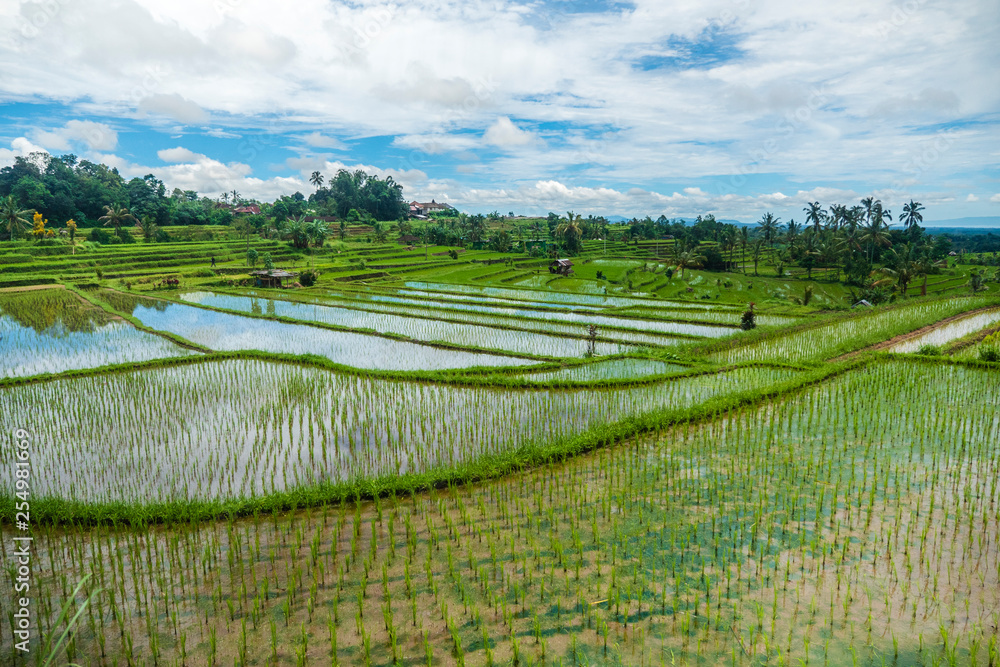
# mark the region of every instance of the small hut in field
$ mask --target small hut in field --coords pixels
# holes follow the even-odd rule
[[[297,276],[299,274],[280,269],[273,269],[271,270],[264,270],[251,272],[251,275],[255,276],[256,280],[257,287],[274,288],[284,288],[283,281],[286,281]]]
[[[549,268],[550,273],[565,276],[570,276],[573,272],[572,268],[573,264],[569,259],[556,259],[550,263]]]

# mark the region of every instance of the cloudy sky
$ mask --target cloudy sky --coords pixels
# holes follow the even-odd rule
[[[689,216],[707,213],[751,222],[767,210],[799,219],[805,201],[850,203],[874,193],[896,211],[911,197],[926,204],[926,220],[1000,215],[1000,4],[995,0],[812,1],[772,0],[544,0],[529,2],[458,0],[410,0],[397,4],[367,2],[239,0],[3,0],[0,11],[0,167],[36,149],[102,161],[130,176],[154,173],[170,186],[213,195],[234,189],[265,201],[297,190],[310,193],[309,173],[360,168],[404,183],[407,199],[447,201],[467,211]]]

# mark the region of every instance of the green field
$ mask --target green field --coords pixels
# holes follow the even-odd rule
[[[0,450],[2,536],[9,555],[18,503],[29,497],[35,657],[80,609],[59,664],[101,665],[1000,665],[1000,343],[1000,292],[994,282],[973,293],[968,265],[949,266],[883,304],[853,308],[852,285],[831,269],[778,268],[766,252],[756,268],[740,248],[725,254],[735,271],[674,270],[669,242],[585,243],[568,278],[549,273],[547,258],[484,250],[371,243],[358,228],[344,241],[306,249],[255,237],[250,245],[296,275],[282,290],[257,285],[246,263],[247,239],[213,228],[193,231],[190,242],[95,245],[8,243],[0,248],[0,390],[7,443]],[[9,556],[0,588],[0,665],[44,664],[14,657],[16,568]],[[31,457],[30,495],[18,497],[15,436],[23,428]],[[320,274],[309,288],[295,283],[307,268]],[[756,327],[740,328],[752,301]]]

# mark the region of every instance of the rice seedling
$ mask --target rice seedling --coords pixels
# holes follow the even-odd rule
[[[67,582],[92,573],[94,623],[81,624],[74,642],[77,663],[149,662],[203,664],[255,663],[424,664],[883,664],[996,664],[1000,596],[1000,428],[994,371],[954,363],[880,360],[764,404],[735,406],[701,422],[682,422],[611,447],[481,484],[462,483],[374,502],[344,499],[330,506],[197,523],[180,520],[162,526],[39,528],[36,540],[40,627],[51,629],[69,592]],[[248,600],[260,601],[262,624],[247,618]],[[8,594],[11,580],[2,579],[0,595]]]
[[[595,390],[520,389],[466,387],[364,377],[263,361],[222,361],[37,383],[0,390],[9,411],[3,419],[5,429],[17,428],[12,415],[33,415],[32,429],[39,435],[33,451],[37,495],[89,503],[148,503],[214,501],[255,497],[332,482],[382,477],[454,467],[487,455],[506,455],[537,442],[557,443],[594,427],[658,410],[683,409],[711,398],[761,387],[793,377],[796,371],[761,368],[742,368],[718,374],[685,377],[646,385]],[[0,470],[0,479],[13,485],[13,465]],[[8,462],[9,454],[0,454],[0,464]]]
[[[644,359],[627,358],[599,362],[552,371],[533,372],[525,373],[522,377],[532,382],[542,383],[555,382],[588,382],[606,380],[618,380],[630,378],[638,378],[684,372],[686,367],[659,361]]]

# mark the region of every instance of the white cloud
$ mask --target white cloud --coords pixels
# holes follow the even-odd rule
[[[473,169],[504,185],[497,192],[520,192],[524,182],[566,182],[569,167],[581,183],[609,183],[619,192],[694,179],[714,199],[751,192],[747,177],[774,174],[810,182],[866,183],[875,188],[907,188],[918,194],[944,182],[954,183],[960,200],[972,185],[955,176],[998,168],[1000,135],[992,123],[1000,104],[995,78],[997,18],[994,3],[978,0],[957,11],[947,0],[923,0],[903,6],[894,0],[848,3],[831,0],[793,4],[786,1],[679,3],[638,0],[625,9],[577,14],[564,11],[561,3],[414,1],[400,4],[301,0],[293,13],[279,4],[248,0],[236,3],[58,0],[59,10],[48,16],[43,37],[28,38],[21,32],[40,5],[36,2],[8,3],[0,12],[0,62],[11,63],[0,82],[0,99],[44,99],[86,110],[94,118],[127,116],[134,111],[163,128],[163,116],[201,129],[210,136],[232,139],[272,118],[287,119],[287,142],[319,149],[343,149],[338,138],[396,137],[393,146],[433,154],[472,152],[487,146],[504,149]],[[670,66],[647,71],[634,65],[640,55],[675,55],[677,38],[694,41],[713,21],[737,36],[740,56],[711,66],[683,70]],[[772,203],[795,188],[767,184]],[[51,149],[75,141],[52,130]],[[961,126],[945,140],[927,128]],[[704,183],[707,177],[719,179],[720,193]],[[379,163],[377,153],[351,157]],[[115,150],[110,143],[96,143],[92,150]],[[525,128],[544,128],[544,140]]]
[[[0,167],[9,166],[13,164],[16,157],[26,157],[33,153],[48,153],[45,149],[40,146],[34,144],[25,137],[17,137],[11,143],[9,149],[5,148],[0,148]]]
[[[990,202],[995,203],[1000,203],[1000,193],[999,193],[990,197]]]
[[[969,193],[966,198],[965,201],[970,203],[977,202],[979,201],[979,197],[973,193]]]
[[[416,185],[417,200],[434,199],[447,202],[467,210],[489,210],[497,207],[525,214],[543,214],[549,211],[573,210],[584,215],[590,214],[689,217],[710,213],[720,218],[735,218],[748,222],[757,219],[767,210],[785,217],[801,217],[801,210],[808,202],[815,201],[822,195],[832,195],[831,201],[850,201],[859,199],[858,193],[848,190],[831,191],[828,187],[797,191],[793,196],[778,192],[756,195],[712,194],[695,187],[684,188],[682,193],[669,194],[638,188],[623,190],[613,188],[572,186],[551,178],[509,188],[463,188],[453,183],[424,183]]]
[[[138,102],[137,111],[142,115],[151,114],[161,115],[186,124],[195,124],[204,122],[209,115],[196,103],[176,93],[168,94],[156,93],[143,98]]]
[[[336,138],[325,135],[315,131],[301,138],[310,147],[341,150],[348,148],[343,142]]]
[[[118,140],[117,132],[107,124],[91,121],[70,120],[64,127],[48,131],[38,131],[34,133],[34,137],[37,142],[53,150],[62,151],[71,150],[74,144],[81,144],[92,150],[99,150],[103,151],[112,150],[117,146]]]
[[[536,136],[530,132],[520,129],[507,116],[501,116],[486,131],[483,136],[484,143],[488,145],[506,148],[530,145],[537,140]]]
[[[194,152],[182,147],[177,147],[170,149],[164,149],[157,152],[158,157],[164,162],[173,163],[196,162],[209,159],[205,155]]]

